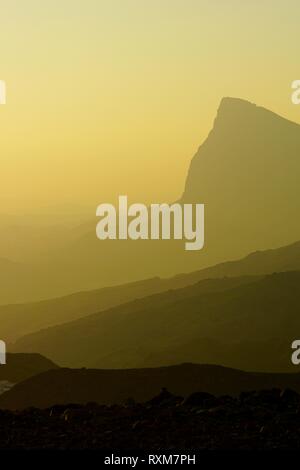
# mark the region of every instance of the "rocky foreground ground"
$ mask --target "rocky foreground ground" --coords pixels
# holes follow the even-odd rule
[[[172,395],[166,390],[162,390],[161,394],[144,404],[137,404],[130,400],[123,405],[102,406],[93,403],[82,405],[56,406],[45,410],[29,409],[22,411],[12,411],[0,410],[0,449],[92,449],[115,450],[164,450],[168,451],[195,449],[293,449],[300,448],[300,395],[290,390],[282,391],[275,389],[258,392],[242,393],[238,399],[227,396],[218,398],[206,393],[195,393],[184,399]]]

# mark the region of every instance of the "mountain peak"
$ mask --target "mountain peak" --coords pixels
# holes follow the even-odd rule
[[[299,191],[300,159],[300,126],[263,107],[258,106],[248,101],[237,98],[226,97],[222,99],[211,132],[193,157],[188,173],[182,201],[191,203],[201,201],[206,205],[206,238],[207,242],[205,256],[213,256],[209,252],[221,259],[226,251],[226,257],[235,258],[258,249],[271,248],[289,244],[300,238],[299,205]]]
[[[246,100],[240,98],[232,97],[223,97],[220,102],[219,108],[218,109],[217,116],[221,115],[224,113],[231,112],[229,113],[236,112],[251,112],[258,109],[264,109],[257,106],[256,104]]]
[[[228,123],[228,121],[235,125],[238,124],[245,124],[244,120],[249,124],[253,121],[265,125],[271,118],[283,122],[297,126],[299,125],[283,117],[268,109],[251,102],[244,99],[233,97],[223,97],[220,102],[214,124],[214,128],[221,122]]]
[[[244,99],[240,98],[227,96],[222,98],[219,106],[219,110],[220,110],[229,106],[232,107],[232,106],[247,107],[251,106],[252,107],[257,107],[257,105],[256,104]]]

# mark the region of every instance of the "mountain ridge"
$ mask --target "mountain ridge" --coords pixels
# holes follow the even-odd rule
[[[176,362],[195,362],[218,363],[225,366],[249,370],[272,371],[276,372],[294,370],[291,360],[291,346],[295,333],[300,326],[298,313],[300,302],[299,292],[300,270],[257,277],[228,278],[203,281],[181,289],[173,290],[138,299],[66,324],[46,329],[21,338],[12,347],[12,351],[40,352],[62,366],[77,367],[114,368],[127,368],[147,366],[156,367]]]
[[[187,273],[182,273],[170,278],[162,278],[156,277],[122,285],[87,291],[83,291],[60,297],[32,303],[0,305],[0,320],[2,324],[2,336],[8,344],[20,337],[46,327],[55,326],[84,317],[89,315],[133,300],[173,289],[182,288],[206,279],[215,279],[227,277],[258,276],[277,272],[296,270],[300,269],[300,241],[277,249],[252,253],[241,259],[224,262],[208,268]]]
[[[167,367],[119,370],[75,369],[59,369],[41,373],[16,385],[9,391],[0,396],[0,409],[22,409],[31,407],[44,408],[72,403],[81,404],[93,403],[104,404],[120,404],[130,400],[140,402],[144,402],[159,394],[162,388],[166,388],[173,394],[185,397],[197,392],[208,393],[219,396],[224,395],[238,396],[242,392],[256,390],[278,388],[282,389],[291,388],[296,391],[300,392],[300,373],[277,374],[249,372],[214,365],[186,363]]]

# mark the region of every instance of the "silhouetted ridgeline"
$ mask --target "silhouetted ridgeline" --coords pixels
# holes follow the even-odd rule
[[[44,357],[39,354],[31,353],[33,354],[24,354],[20,353],[14,354],[8,353],[6,358],[8,363],[0,366],[0,381],[8,381],[12,383],[20,382],[40,373],[52,369],[56,369],[59,367],[51,361]]]
[[[236,396],[245,391],[277,388],[282,389],[291,388],[300,393],[300,374],[274,374],[252,373],[211,365],[183,364],[176,366],[148,369],[115,370],[61,369],[51,370],[30,378],[18,384],[9,391],[0,396],[0,408],[19,409],[31,407],[45,408],[56,405],[73,403],[82,404],[93,402],[101,404],[111,404],[124,403],[129,399],[133,399],[138,402],[145,402],[158,394],[164,386],[174,395],[185,397],[195,392],[207,392],[217,396],[226,395]]]
[[[269,250],[253,253],[240,260],[230,261],[213,266],[209,268],[164,279],[158,277],[122,285],[89,291],[81,292],[70,295],[38,302],[34,302],[22,304],[0,305],[1,336],[8,343],[17,339],[21,336],[48,327],[68,322],[133,300],[169,290],[182,288],[196,283],[201,280],[218,278],[260,275],[276,272],[296,270],[300,270],[300,241],[291,245],[274,250]],[[215,288],[213,283],[207,283],[205,289]],[[221,282],[215,285],[221,287]]]
[[[13,347],[14,352],[39,352],[60,365],[74,367],[111,368],[154,367],[185,362],[211,363],[249,370],[272,371],[281,371],[296,370],[291,361],[291,344],[300,329],[299,309],[300,305],[300,272],[296,271],[256,277],[228,278],[203,281],[188,287],[150,296],[55,327],[46,329],[19,339]]]

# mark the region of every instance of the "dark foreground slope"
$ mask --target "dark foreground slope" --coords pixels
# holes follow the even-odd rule
[[[285,272],[257,278],[236,278],[202,281],[194,285],[141,299],[62,325],[46,329],[20,339],[13,347],[14,352],[38,352],[50,358],[60,365],[71,367],[112,368],[155,367],[185,362],[212,363],[241,369],[279,372],[293,370],[291,362],[291,343],[300,333],[300,319],[299,315],[300,301],[300,272]]]
[[[4,365],[0,365],[0,381],[8,381],[14,383],[20,382],[25,380],[33,376],[52,369],[56,369],[59,367],[48,359],[44,357],[39,354],[24,354],[20,353],[12,354],[8,353],[6,359],[8,363]]]
[[[0,411],[0,449],[93,449],[110,450],[116,453],[134,450],[156,451],[160,454],[165,450],[176,454],[185,450],[192,450],[198,452],[204,449],[267,449],[300,449],[300,422],[298,418],[300,410],[300,396],[292,391],[269,390],[255,393],[241,394],[239,398],[223,397],[216,398],[211,395],[196,393],[185,400],[171,395],[165,391],[161,394],[145,404],[102,406],[96,404],[57,406],[43,410],[31,409],[20,412]]]
[[[0,408],[15,409],[21,409],[32,407],[45,408],[59,404],[96,402],[100,404],[119,404],[124,403],[129,399],[133,399],[138,402],[145,402],[158,393],[164,387],[174,394],[185,397],[199,390],[217,395],[230,395],[237,396],[242,391],[271,388],[275,387],[280,389],[291,388],[300,393],[300,374],[274,374],[252,373],[210,365],[181,364],[177,366],[149,369],[115,370],[82,370],[62,369],[52,370],[38,375],[18,384],[9,391],[0,396]]]

